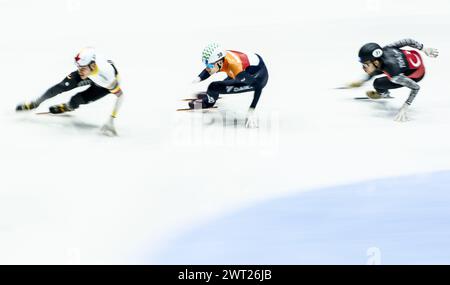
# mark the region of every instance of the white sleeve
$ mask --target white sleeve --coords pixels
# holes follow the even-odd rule
[[[113,66],[108,61],[104,60],[97,60],[96,62],[98,70],[95,74],[93,74],[89,77],[96,85],[100,86],[109,90],[114,90],[118,88],[119,87],[119,83],[117,77],[116,72]]]

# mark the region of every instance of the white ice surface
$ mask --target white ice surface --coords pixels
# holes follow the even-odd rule
[[[158,262],[155,254],[173,238],[198,225],[257,203],[313,189],[380,178],[450,169],[450,95],[448,82],[450,7],[449,1],[341,1],[300,2],[296,1],[228,1],[224,8],[211,1],[104,1],[70,0],[22,1],[0,0],[0,75],[3,93],[0,114],[0,263],[13,264],[81,263],[92,264],[139,263],[144,249],[149,263]],[[251,99],[249,94],[225,98],[220,103],[221,111],[204,115],[173,112],[181,105],[178,99],[188,96],[195,88],[188,83],[201,71],[200,51],[209,41],[218,41],[230,49],[253,51],[262,55],[269,69],[270,79],[258,107],[262,125],[257,131],[241,128],[245,110]],[[407,90],[394,91],[396,99],[386,102],[358,102],[352,99],[371,87],[341,92],[332,88],[360,77],[361,69],[356,59],[358,48],[366,42],[375,41],[386,44],[404,37],[411,37],[442,51],[438,60],[426,59],[428,74],[411,109],[411,121],[402,125],[393,121],[394,114],[407,98]],[[113,97],[83,107],[66,117],[37,116],[33,114],[16,114],[13,109],[17,103],[38,96],[73,70],[73,56],[82,46],[94,46],[114,60],[121,74],[126,98],[117,121],[118,139],[99,136],[98,129],[106,119],[113,105]],[[39,110],[68,99],[73,92],[45,102]],[[221,122],[220,113],[229,111],[225,126]],[[236,116],[239,127],[232,127]]]

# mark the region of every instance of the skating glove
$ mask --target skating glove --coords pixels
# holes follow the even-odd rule
[[[101,131],[104,135],[109,136],[117,136],[117,133],[115,129],[114,122],[114,118],[112,115],[107,122],[102,126]]]
[[[429,57],[435,58],[438,57],[439,53],[439,51],[437,49],[433,48],[425,48],[425,47],[421,50]]]
[[[349,86],[346,87],[351,88],[357,88],[361,87],[364,83],[364,81],[357,81],[353,82],[347,85]]]
[[[258,119],[253,108],[250,108],[248,112],[245,124],[246,128],[258,128]]]
[[[395,121],[400,122],[404,122],[408,121],[408,119],[407,112],[409,108],[409,104],[405,103],[401,108],[395,118]]]

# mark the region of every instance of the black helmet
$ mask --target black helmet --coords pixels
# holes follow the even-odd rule
[[[379,44],[373,43],[368,43],[361,48],[359,52],[359,58],[361,63],[371,60],[373,60],[381,58],[383,54],[383,50],[381,46]]]

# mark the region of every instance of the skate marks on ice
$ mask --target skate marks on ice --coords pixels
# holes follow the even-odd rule
[[[182,98],[178,99],[176,117],[181,124],[185,124],[201,126],[213,126],[227,128],[234,128],[236,129],[245,128],[248,113],[248,109],[253,97],[253,92],[249,92],[229,95],[218,98],[215,107],[201,109],[203,108],[194,109],[186,108],[186,102],[201,99],[205,96],[206,92],[197,92],[190,98]],[[270,114],[257,110],[259,126],[265,126],[272,114]],[[184,120],[184,123],[179,121]]]
[[[370,99],[366,100],[358,100],[358,102],[366,102],[369,106],[372,111],[369,115],[375,117],[392,120],[397,115],[399,111],[401,106],[392,102],[392,99],[378,99],[376,100]],[[408,112],[408,121],[414,118],[417,111],[414,109],[409,109]]]
[[[241,113],[228,110],[215,106],[216,107],[205,109],[195,109],[187,110],[181,109],[177,110],[179,114],[184,114],[179,118],[184,118],[182,123],[180,120],[178,124],[185,124],[201,126],[206,127],[210,126],[214,126],[228,128],[245,128],[246,114],[241,114]]]
[[[231,148],[251,149],[265,156],[273,156],[277,154],[279,150],[279,116],[277,112],[272,112],[270,115],[265,113],[257,116],[258,126],[253,128],[246,128],[246,121],[247,117],[245,113],[226,111],[219,106],[218,110],[206,113],[198,112],[175,112],[173,124],[170,130],[170,137],[171,147],[176,148],[208,147]]]
[[[347,96],[340,94],[341,100],[342,100],[352,104],[363,105],[370,110],[367,114],[367,116],[372,117],[391,120],[397,115],[401,107],[400,103],[403,103],[403,97],[399,96],[384,98],[376,99],[372,99],[364,95],[346,94]],[[417,111],[413,108],[408,110],[409,120],[413,118]],[[347,88],[334,88],[334,90],[349,89]]]
[[[194,112],[192,111],[201,112],[207,112],[211,110],[217,109],[219,107],[215,106],[214,107],[206,108],[197,108],[199,109],[193,108],[182,108],[175,110],[178,112],[184,111],[187,112]]]
[[[366,100],[364,101],[370,100],[374,101],[374,99],[372,99],[366,96],[362,96],[364,97],[355,97],[352,99],[359,100]],[[384,100],[393,99],[396,97],[385,97],[387,98],[382,98],[376,100]]]

